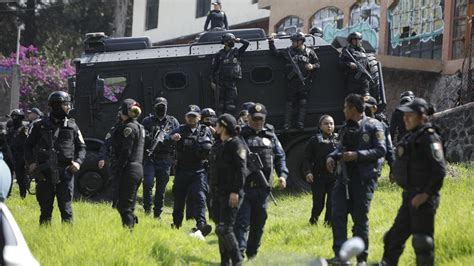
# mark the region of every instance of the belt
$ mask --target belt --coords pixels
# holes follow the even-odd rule
[[[260,183],[261,182],[255,181],[248,181],[247,183],[246,181],[245,187],[250,188],[257,188],[262,187]]]

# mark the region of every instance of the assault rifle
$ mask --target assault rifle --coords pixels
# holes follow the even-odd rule
[[[47,158],[47,160],[46,161],[42,163],[37,165],[37,167],[33,171],[33,175],[39,179],[40,179],[48,177],[53,185],[55,185],[59,183],[59,181],[58,160],[56,152],[54,149],[50,149],[46,150],[44,149],[40,149],[38,158],[43,156]]]
[[[169,126],[169,121],[167,121],[167,123],[163,129],[157,130],[152,141],[152,144],[150,148],[146,150],[147,152],[148,157],[149,157],[153,154],[157,147],[159,143],[163,143],[164,141],[165,136]]]
[[[251,152],[247,147],[248,150],[247,163],[250,174],[254,173],[257,175],[257,179],[260,184],[261,185],[270,192],[269,193],[269,194],[271,198],[275,205],[277,205],[277,202],[271,191],[271,186],[265,176],[262,170],[263,168],[263,164],[259,155],[259,154]]]
[[[342,157],[343,157],[343,152],[339,153],[338,152],[334,158],[335,160],[336,158],[338,165],[338,173],[342,175],[342,183],[344,184],[345,188],[346,200],[349,200],[350,198],[348,185],[349,181],[349,178],[347,170],[347,166]]]
[[[355,79],[359,80],[362,75],[366,75],[372,84],[376,83],[375,82],[372,76],[362,64],[356,60],[353,56],[348,50],[349,49],[343,49],[344,52],[348,55],[352,62],[353,63],[357,65],[357,71],[358,71],[355,76]]]
[[[298,77],[298,78],[305,87],[305,84],[306,86],[304,77],[299,67],[293,58],[291,54],[290,49],[287,49],[288,56],[292,66],[294,72]]]

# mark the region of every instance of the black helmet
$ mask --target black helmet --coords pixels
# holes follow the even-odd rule
[[[290,38],[290,40],[295,41],[302,41],[304,42],[306,38],[305,39],[305,34],[301,32],[297,32],[293,34],[292,34]]]
[[[25,116],[24,112],[20,109],[13,109],[10,114],[10,117],[13,118],[13,117],[24,118]]]
[[[236,38],[234,34],[230,33],[225,33],[227,34],[222,35],[221,39],[221,43],[224,44],[230,42],[234,43]]]
[[[323,37],[323,31],[321,27],[314,27],[310,29],[310,34],[318,37]]]
[[[216,117],[216,112],[211,108],[205,108],[204,109],[203,108],[201,112],[201,116],[204,120],[205,117]]]
[[[55,91],[51,93],[48,98],[48,104],[50,107],[54,103],[71,102],[71,98],[69,94],[67,92],[61,91]]]
[[[347,38],[347,41],[350,43],[353,39],[362,40],[363,38],[361,33],[359,32],[353,32],[349,34]]]
[[[409,91],[405,91],[401,93],[400,98],[402,98],[406,96],[408,96],[414,98],[415,98],[415,93],[414,95],[413,91],[407,90]]]

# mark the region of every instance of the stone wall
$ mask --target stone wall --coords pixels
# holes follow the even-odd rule
[[[445,142],[446,152],[446,159],[451,162],[457,162],[474,161],[474,102],[472,102],[467,104],[437,113],[432,117],[432,122],[440,128],[442,132],[442,136]]]
[[[386,112],[389,116],[398,105],[399,103],[399,97],[402,92],[408,90],[412,90],[417,97],[423,98],[430,102],[436,107],[436,111],[443,111],[455,107],[458,96],[459,87],[466,87],[465,83],[461,83],[462,79],[462,75],[441,75],[440,73],[436,73],[416,71],[409,71],[389,69],[384,69],[383,71],[387,102],[387,107]]]

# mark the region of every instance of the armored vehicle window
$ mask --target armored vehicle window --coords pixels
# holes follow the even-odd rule
[[[170,73],[166,73],[164,79],[164,83],[165,87],[169,90],[176,90],[183,89],[186,87],[187,83],[187,79],[186,75],[182,72],[168,72]]]
[[[106,77],[108,78],[104,78],[104,90],[103,97],[107,100],[111,102],[118,102],[122,95],[126,87],[127,83],[127,78],[125,77]]]
[[[210,9],[211,4],[211,0],[197,0],[196,5],[196,18],[203,17],[207,15]]]
[[[253,83],[258,84],[262,84],[271,82],[273,79],[273,72],[271,68],[266,66],[264,67],[254,67],[251,72],[251,79]]]
[[[149,30],[157,28],[158,24],[159,4],[159,0],[147,0],[146,7],[146,23],[145,21],[146,26],[146,30]]]

